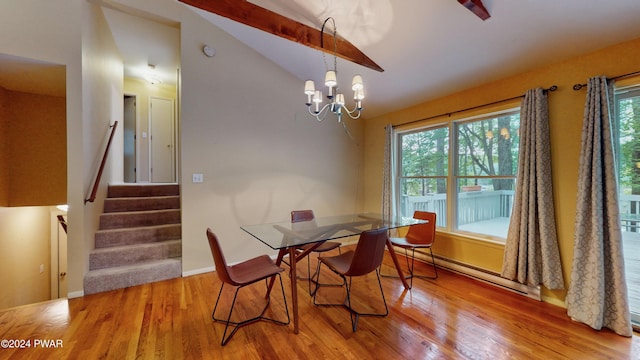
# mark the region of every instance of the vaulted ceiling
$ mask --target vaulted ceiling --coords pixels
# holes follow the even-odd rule
[[[484,21],[460,4],[465,0],[330,0],[318,1],[296,0],[251,0],[253,4],[263,7],[317,29],[327,17],[334,17],[339,34],[361,50],[385,71],[379,72],[338,58],[339,82],[348,83],[352,74],[359,73],[363,76],[366,89],[365,116],[375,116],[492,81],[557,62],[614,44],[640,37],[640,1],[630,0],[517,0],[482,0],[483,5],[491,16]],[[283,67],[302,80],[310,78],[321,84],[325,69],[322,53],[300,44],[287,40],[198,8],[202,16]],[[210,0],[194,0],[206,3]]]
[[[338,84],[349,83],[351,75],[358,73],[363,76],[366,90],[365,117],[375,116],[492,81],[557,62],[611,45],[640,37],[640,1],[636,0],[427,0],[252,0],[249,5],[256,5],[317,30],[328,16],[334,18],[339,36],[344,38],[382,68],[382,72],[338,58]],[[332,62],[331,56],[302,44],[201,9],[189,6],[207,20],[249,46],[300,79],[301,107],[304,101],[302,91],[304,79],[312,79],[321,82],[325,72],[324,57]],[[154,24],[163,28],[162,37],[152,38],[158,31],[124,31],[132,22],[110,10],[107,21],[118,21],[121,31],[113,31],[125,62],[125,73],[131,74],[133,68],[148,63],[152,53],[160,69],[167,69],[168,78],[174,77],[179,56],[176,41],[179,37],[179,28],[165,24]],[[481,2],[490,16],[484,21],[462,4],[470,6]],[[126,12],[127,0],[102,0],[106,4]],[[243,0],[192,0],[204,3],[241,4]],[[4,78],[2,74],[4,67],[0,65],[0,87]]]

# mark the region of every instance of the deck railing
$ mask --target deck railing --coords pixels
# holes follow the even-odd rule
[[[458,225],[460,226],[480,221],[489,220],[500,217],[508,217],[511,215],[514,191],[510,190],[500,190],[498,191],[478,191],[460,192],[458,195]],[[423,196],[403,196],[401,203],[401,213],[405,216],[411,216],[415,210],[437,212],[437,226],[445,226],[446,222],[446,194],[431,194]]]
[[[640,232],[640,195],[620,195],[619,199],[620,213],[621,227],[622,231],[631,232]]]
[[[458,192],[458,226],[505,217],[510,217],[512,211],[514,191],[510,190],[490,191],[482,191]],[[444,227],[447,219],[446,194],[431,194],[423,196],[412,196],[402,195],[400,213],[404,216],[411,216],[415,210],[437,212],[437,226]],[[640,195],[620,195],[619,199],[621,226],[622,231],[629,232],[640,232]]]

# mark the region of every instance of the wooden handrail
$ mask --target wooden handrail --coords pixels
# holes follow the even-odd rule
[[[86,203],[95,201],[96,195],[98,188],[102,175],[106,162],[108,154],[116,128],[117,128],[118,121],[115,121],[114,124],[109,126],[111,129],[111,133],[104,153],[102,159],[96,178],[94,182],[90,196],[84,201]]]
[[[67,225],[66,221],[62,215],[57,215],[57,218],[59,223],[62,227],[65,232],[66,234],[67,232]]]

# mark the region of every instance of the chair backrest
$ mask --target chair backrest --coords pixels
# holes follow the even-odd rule
[[[308,221],[313,220],[315,219],[313,210],[293,210],[295,211],[291,211],[291,222],[294,223],[304,221]]]
[[[388,228],[384,227],[383,228],[365,231],[361,233],[348,271],[346,271],[344,275],[349,276],[359,276],[367,274],[378,268],[381,264],[383,259],[385,246],[386,245]]]
[[[218,240],[217,237],[209,227],[206,232],[209,243],[210,248],[212,253],[215,265],[217,275],[222,282],[230,284],[235,284],[228,271],[226,261]]]
[[[436,229],[436,212],[415,211],[413,216],[415,219],[426,220],[429,222],[422,224],[418,224],[410,226],[409,230],[406,237],[408,243],[424,245],[432,245],[435,239]]]

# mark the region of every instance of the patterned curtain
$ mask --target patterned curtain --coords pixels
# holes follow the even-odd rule
[[[616,168],[612,127],[610,112],[612,105],[612,84],[607,84],[606,77],[589,78],[582,134],[582,147],[579,166],[578,187],[574,242],[574,254],[570,285],[566,299],[568,315],[573,319],[584,323],[598,330],[606,326],[622,336],[632,336],[632,330],[625,278],[621,231],[620,227]]]
[[[520,144],[517,181],[513,211],[507,236],[501,276],[533,287],[542,284],[550,289],[564,289],[564,282],[557,240],[552,185],[547,96],[542,88],[528,90],[522,102],[520,120]]]
[[[394,215],[393,194],[392,170],[393,168],[393,153],[392,149],[393,143],[393,126],[389,124],[385,126],[385,140],[384,155],[383,172],[382,195],[382,207],[381,211],[384,218],[389,218]]]

